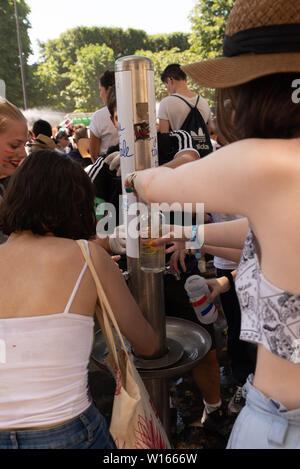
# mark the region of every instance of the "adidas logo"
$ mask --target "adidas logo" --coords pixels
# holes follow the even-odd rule
[[[201,150],[208,150],[206,151],[210,150],[210,149],[209,145],[203,144],[202,145],[198,144],[197,143],[196,148],[198,151]]]
[[[192,131],[190,132],[191,136],[194,140],[204,142],[206,141],[206,137],[201,127],[198,130],[198,135],[196,132]]]
[[[203,131],[201,127],[198,130],[198,134],[197,134],[193,131],[191,131],[191,136],[194,137],[201,137],[205,136]]]

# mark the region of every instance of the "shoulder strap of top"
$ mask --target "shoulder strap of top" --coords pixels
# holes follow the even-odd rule
[[[176,94],[174,94],[170,95],[178,98],[185,102],[190,108],[191,109],[195,108],[199,105],[198,104],[200,98],[200,95],[197,96],[197,100],[195,105],[194,107],[185,99],[181,96]]]
[[[85,263],[78,278],[70,297],[63,314],[68,314],[69,312],[77,292],[80,285],[82,279],[84,275],[87,268],[87,264],[85,261]],[[90,253],[88,243],[86,240],[83,240],[86,246],[89,257],[90,255]]]

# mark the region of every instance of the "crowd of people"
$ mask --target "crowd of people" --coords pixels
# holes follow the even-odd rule
[[[237,0],[227,22],[223,57],[184,66],[170,64],[160,76],[169,94],[160,104],[158,112],[158,147],[159,167],[125,175],[125,188],[146,203],[205,203],[204,243],[200,254],[213,256],[218,278],[207,280],[212,302],[219,294],[228,325],[228,352],[235,391],[227,409],[222,402],[220,387],[221,379],[213,325],[204,325],[212,339],[211,349],[192,373],[204,405],[203,415],[194,417],[203,427],[228,438],[227,415],[238,416],[226,447],[235,449],[300,448],[300,303],[298,250],[300,223],[297,210],[299,201],[300,107],[292,98],[293,86],[300,73],[299,13],[292,0],[278,3],[277,9],[270,0],[255,1],[255,12],[247,0]],[[123,190],[120,168],[117,103],[113,71],[108,70],[99,79],[99,90],[104,106],[92,116],[90,128],[81,125],[55,129],[46,121],[38,120],[29,130],[22,112],[5,99],[0,98],[0,243],[0,377],[0,448],[115,448],[106,421],[92,402],[87,383],[88,364],[93,342],[93,318],[97,300],[97,292],[90,272],[75,241],[83,239],[121,330],[137,354],[151,358],[157,349],[157,335],[145,319],[129,290],[121,272],[126,266],[126,243],[118,201]],[[192,275],[201,275],[198,262],[191,262],[185,242],[200,239],[200,226],[171,227],[167,236],[153,242],[165,246],[172,273],[164,277],[166,314],[199,322],[184,290],[185,280]],[[98,207],[105,202],[115,206],[118,221],[115,235],[100,239],[96,234]],[[217,89],[217,108],[215,119],[206,100],[188,88],[187,75],[203,86]],[[198,109],[198,129],[191,130],[189,116]],[[180,273],[180,279],[174,277],[173,272]]]

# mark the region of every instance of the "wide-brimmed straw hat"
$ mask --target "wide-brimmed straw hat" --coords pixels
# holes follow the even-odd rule
[[[58,147],[57,146],[53,139],[43,134],[39,134],[35,140],[28,145],[29,146],[33,149],[55,149]]]
[[[300,9],[299,0],[236,0],[226,24],[226,33],[223,48],[223,56],[218,58],[182,66],[183,70],[192,78],[203,86],[211,88],[225,88],[242,84],[263,76],[279,73],[300,72]]]
[[[83,158],[91,158],[91,156],[89,152],[90,140],[89,138],[82,138],[78,140],[77,145],[78,149],[80,153]]]

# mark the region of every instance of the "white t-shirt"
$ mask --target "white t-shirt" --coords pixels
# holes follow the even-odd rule
[[[110,114],[107,107],[103,107],[103,108],[95,112],[92,116],[90,124],[90,129],[95,136],[101,140],[101,144],[99,154],[106,154],[109,147],[118,144],[118,131],[114,126],[110,118]]]
[[[182,125],[184,122],[190,111],[190,107],[183,101],[175,95],[183,97],[193,108],[195,106],[197,101],[198,95],[192,98],[188,98],[185,96],[178,94],[174,95],[171,95],[163,99],[160,104],[158,112],[158,119],[168,120],[170,124],[170,128],[174,131],[180,130]],[[211,116],[211,111],[208,103],[205,99],[200,96],[199,101],[197,107],[201,114],[206,124]]]

